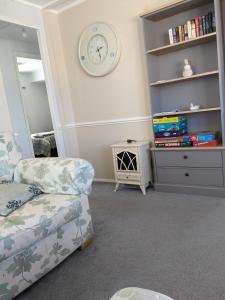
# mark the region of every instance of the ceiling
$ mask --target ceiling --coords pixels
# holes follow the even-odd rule
[[[38,43],[37,33],[35,29],[30,28],[15,24],[6,22],[0,20],[0,38],[2,38],[21,41],[26,42]],[[22,4],[28,5],[41,9],[45,9],[50,10],[56,13],[59,13],[71,7],[79,4],[87,0],[11,0],[17,2],[18,2]]]
[[[45,9],[43,8],[49,9],[57,13],[61,12],[65,10],[74,5],[77,5],[87,0],[14,0],[14,1],[29,5],[37,7],[41,9]]]
[[[2,21],[0,21],[0,38],[2,38],[20,41],[27,42],[38,43],[37,33],[35,29],[30,28],[15,24]]]

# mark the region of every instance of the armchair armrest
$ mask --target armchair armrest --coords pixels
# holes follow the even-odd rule
[[[67,158],[63,159],[59,158],[35,158],[29,159],[21,160],[18,164],[15,171],[14,178],[15,182],[20,182],[28,184],[34,184],[38,186],[44,193],[59,194],[72,194],[76,195],[85,194],[89,194],[91,190],[91,187],[94,176],[94,170],[91,164],[85,160],[81,159],[77,159]]]

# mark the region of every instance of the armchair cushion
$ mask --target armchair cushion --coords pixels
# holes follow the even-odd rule
[[[11,181],[13,178],[14,171],[16,166],[18,162],[22,157],[22,155],[18,146],[15,140],[13,133],[9,132],[3,132],[5,133],[0,133],[0,182],[5,181]]]
[[[70,194],[72,195],[89,194],[91,189],[91,185],[93,180],[94,174],[94,170],[91,164],[85,160],[81,159],[77,159],[67,158],[63,159],[59,158],[40,158],[36,159],[29,159],[21,160],[18,164],[16,168],[14,178],[16,182],[21,182],[27,184],[33,184],[39,187],[44,193],[57,194]]]
[[[32,185],[30,185],[19,183],[12,182],[8,183],[1,183],[0,186],[0,216],[7,216],[24,204],[32,199],[36,196],[41,194],[42,192],[36,187]]]

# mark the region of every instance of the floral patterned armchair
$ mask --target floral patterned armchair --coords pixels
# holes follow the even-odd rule
[[[0,134],[0,182],[12,180],[28,184],[36,184],[44,193],[22,206],[6,217],[0,217],[0,299],[6,300],[11,299],[39,279],[65,259],[70,254],[90,240],[93,234],[92,223],[87,195],[89,194],[94,175],[94,171],[90,163],[81,159],[68,159],[51,158],[29,159],[21,160],[22,156],[16,143],[12,133],[9,132]]]

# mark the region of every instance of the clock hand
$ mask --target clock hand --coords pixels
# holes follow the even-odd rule
[[[97,48],[96,52],[98,52],[100,59],[101,61],[101,55],[100,50],[103,48],[101,47],[99,48]]]

